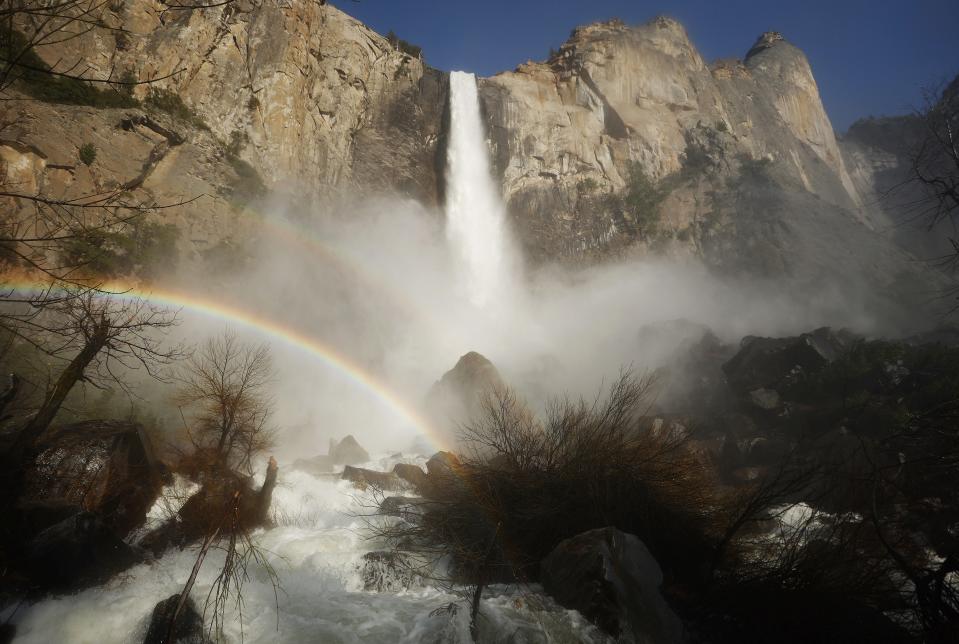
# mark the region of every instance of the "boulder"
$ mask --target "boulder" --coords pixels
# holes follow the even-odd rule
[[[610,527],[585,532],[559,543],[541,563],[541,580],[544,588],[561,606],[576,610],[620,642],[643,643],[677,643],[683,641],[683,625],[660,594],[663,578],[661,569],[644,544],[635,536]]]
[[[142,426],[137,423],[113,420],[90,420],[54,427],[40,439],[39,452],[27,475],[25,492],[19,504],[40,511],[37,502],[50,508],[57,504],[74,504],[94,513],[119,536],[124,536],[144,523],[146,514],[157,498],[162,485],[160,468],[151,443]]]
[[[329,455],[334,464],[349,465],[355,465],[371,461],[369,454],[356,440],[352,435],[349,435],[337,443],[331,440]]]
[[[410,523],[414,523],[418,521],[423,513],[424,507],[429,502],[422,498],[417,497],[391,496],[386,498],[380,503],[379,510],[379,514],[386,516],[392,516],[400,518]]]
[[[340,479],[351,481],[356,487],[364,489],[368,486],[372,486],[381,490],[402,490],[408,487],[407,483],[393,472],[382,472],[346,465]]]
[[[402,463],[397,463],[393,469],[393,474],[411,485],[418,490],[424,489],[427,483],[427,474],[417,465]]]
[[[384,592],[407,590],[416,583],[416,575],[409,558],[401,553],[386,551],[375,551],[364,554],[361,569],[361,576],[365,590],[369,591]]]
[[[205,637],[203,621],[192,599],[188,598],[176,619],[172,635],[172,642],[168,642],[167,636],[170,631],[170,624],[179,602],[180,594],[175,594],[157,603],[153,610],[147,632],[142,644],[205,644],[209,640]]]
[[[430,478],[440,478],[448,476],[461,466],[461,462],[455,454],[445,451],[440,451],[435,454],[427,461],[426,465],[427,473]]]
[[[735,392],[743,396],[748,396],[755,405],[765,409],[775,402],[782,390],[802,381],[836,359],[851,343],[855,337],[845,331],[835,332],[826,326],[812,332],[795,337],[781,338],[767,338],[748,336],[743,339],[738,353],[722,366],[728,382]]]
[[[25,566],[33,579],[44,587],[56,590],[68,590],[103,582],[118,573],[141,561],[142,555],[116,536],[108,524],[92,512],[81,512],[43,530],[27,546]]]
[[[476,417],[481,410],[484,398],[492,392],[505,388],[505,384],[493,363],[479,353],[472,351],[461,356],[453,368],[446,372],[430,389],[425,400],[425,408],[434,425],[446,435],[447,443],[452,443],[458,427]]]

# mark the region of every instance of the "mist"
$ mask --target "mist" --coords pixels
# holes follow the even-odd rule
[[[708,328],[724,342],[737,342],[745,335],[788,335],[823,326],[846,327],[864,334],[883,333],[883,327],[868,307],[868,297],[853,301],[847,289],[818,285],[805,293],[781,281],[716,276],[694,258],[635,258],[577,270],[557,264],[529,267],[518,254],[516,241],[509,242],[511,270],[485,303],[474,300],[458,254],[450,247],[444,212],[395,196],[359,201],[332,210],[298,211],[279,201],[267,205],[264,216],[274,224],[263,228],[245,269],[213,277],[211,291],[202,292],[183,275],[177,281],[178,288],[231,305],[305,334],[340,352],[390,388],[413,408],[420,407],[430,386],[467,351],[478,351],[491,360],[511,386],[535,408],[541,408],[549,395],[591,396],[624,366],[644,373],[666,365],[684,341]],[[369,390],[311,354],[242,326],[231,325],[245,340],[271,343],[277,374],[274,394],[280,458],[324,452],[328,439],[353,434],[363,443],[405,450],[421,431]],[[170,341],[194,342],[231,324],[207,318],[184,309]],[[294,229],[296,236],[276,233]],[[671,331],[650,335],[649,329]]]

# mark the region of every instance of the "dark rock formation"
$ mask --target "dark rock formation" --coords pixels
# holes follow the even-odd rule
[[[209,640],[205,637],[203,621],[192,599],[188,598],[177,616],[172,633],[172,641],[168,641],[167,637],[170,632],[170,625],[180,600],[180,594],[175,594],[157,603],[153,610],[148,628],[142,644],[205,644]]]
[[[405,481],[418,490],[424,489],[427,483],[427,474],[417,465],[402,463],[397,463],[393,469],[393,474]]]
[[[47,528],[38,534],[27,546],[25,567],[30,573],[33,580],[47,588],[59,590],[74,589],[101,582],[141,561],[141,555],[115,535],[110,526],[92,512],[81,512]]]
[[[741,349],[723,368],[730,385],[737,393],[746,396],[758,407],[765,409],[775,409],[779,404],[778,389],[791,387],[834,360],[854,339],[853,335],[845,331],[835,332],[826,327],[792,338],[761,338],[748,336],[742,340]]]
[[[370,455],[356,440],[352,435],[349,435],[338,442],[331,441],[329,455],[334,464],[354,465],[369,462],[370,460]]]
[[[91,420],[57,427],[43,436],[34,466],[27,474],[27,484],[21,506],[30,511],[32,521],[42,521],[43,509],[50,510],[58,504],[72,504],[96,513],[102,522],[121,537],[142,524],[161,487],[161,473],[150,441],[141,425],[124,421],[106,420]]]
[[[451,452],[441,451],[435,454],[427,461],[426,466],[428,476],[430,480],[442,479],[454,474],[457,468],[461,467],[461,463],[457,456]]]
[[[664,600],[659,590],[663,580],[661,569],[644,544],[637,537],[609,527],[589,531],[561,542],[541,563],[541,580],[546,591],[562,606],[579,611],[588,619],[621,642],[650,643],[678,643],[683,641],[683,625]]]

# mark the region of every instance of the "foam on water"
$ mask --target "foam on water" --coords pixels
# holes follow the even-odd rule
[[[257,539],[280,577],[279,615],[267,571],[259,567],[252,570],[252,579],[245,584],[242,620],[235,610],[226,617],[224,642],[245,642],[402,643],[425,642],[470,642],[466,609],[454,616],[430,616],[434,610],[460,598],[429,586],[396,592],[364,592],[360,573],[362,555],[383,545],[367,538],[365,515],[373,499],[333,476],[318,477],[284,467],[273,500],[280,527],[257,532]],[[154,562],[138,565],[101,586],[19,607],[15,617],[18,643],[125,644],[142,641],[154,604],[183,588],[195,560],[196,548],[172,549]],[[575,613],[561,609],[534,589],[493,587],[483,601],[481,627],[482,641],[539,642],[602,642],[602,636]],[[210,551],[191,595],[201,606],[222,560],[222,553]],[[422,462],[421,458],[383,457],[366,466],[387,470],[396,462]]]

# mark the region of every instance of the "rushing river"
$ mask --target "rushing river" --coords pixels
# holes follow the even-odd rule
[[[283,467],[273,506],[280,526],[255,533],[278,575],[281,586],[277,600],[265,568],[254,567],[243,591],[242,619],[235,609],[227,616],[222,642],[266,642],[371,643],[470,642],[467,610],[431,616],[435,609],[461,598],[426,584],[394,592],[363,591],[362,555],[383,546],[370,538],[364,514],[370,513],[370,496],[331,476],[319,477]],[[154,604],[183,588],[197,555],[196,546],[179,551],[174,548],[155,561],[138,565],[101,586],[19,607],[13,620],[17,625],[16,644],[128,644],[142,642]],[[560,608],[533,587],[494,587],[485,594],[481,609],[480,638],[482,642],[601,642],[604,638],[577,613]],[[191,595],[201,607],[223,555],[211,553],[205,562]],[[380,458],[366,465],[372,469],[390,470],[397,461],[422,463],[424,459]]]

